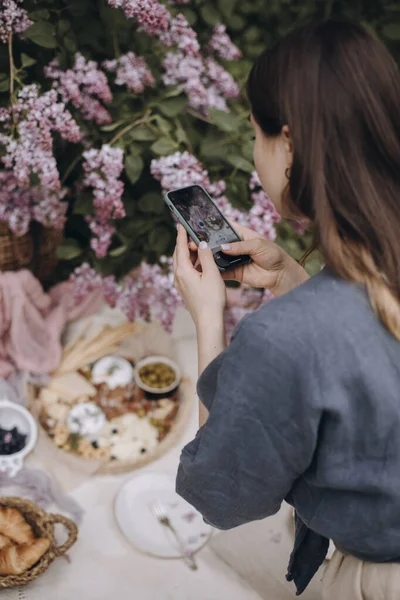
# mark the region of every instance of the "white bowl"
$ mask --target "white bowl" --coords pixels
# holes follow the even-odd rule
[[[10,401],[4,398],[0,398],[0,426],[5,429],[11,429],[15,426],[22,433],[27,436],[25,446],[18,452],[8,455],[0,455],[0,471],[6,472],[10,477],[14,477],[23,466],[23,460],[32,450],[36,444],[37,436],[37,425],[35,420],[29,411],[21,405]]]
[[[181,371],[175,361],[163,356],[150,356],[141,360],[135,365],[134,374],[135,380],[139,388],[149,393],[160,395],[162,395],[170,392],[177,388],[181,380]],[[170,386],[163,388],[156,388],[146,385],[141,379],[139,373],[140,369],[145,366],[154,363],[162,363],[167,365],[173,369],[176,375],[175,381]]]

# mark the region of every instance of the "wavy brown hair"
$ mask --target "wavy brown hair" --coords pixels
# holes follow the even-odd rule
[[[288,125],[293,145],[293,163],[290,171],[287,199],[291,212],[312,219],[319,245],[327,265],[343,278],[366,286],[372,306],[388,329],[400,341],[400,75],[394,60],[384,46],[361,26],[350,22],[329,20],[306,25],[292,32],[256,60],[248,80],[248,94],[254,119],[267,136],[279,136],[284,125]]]

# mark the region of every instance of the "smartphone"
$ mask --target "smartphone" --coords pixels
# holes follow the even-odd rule
[[[214,259],[220,271],[224,272],[241,265],[249,264],[251,260],[249,255],[235,256],[229,256],[221,251],[221,244],[241,241],[240,237],[223,215],[205,189],[199,185],[193,185],[168,192],[165,196],[165,201],[173,213],[185,228],[189,235],[198,246],[201,241],[206,241],[213,252]]]

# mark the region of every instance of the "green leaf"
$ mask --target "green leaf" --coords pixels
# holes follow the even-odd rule
[[[70,260],[76,258],[82,254],[82,249],[78,241],[73,238],[65,238],[61,244],[57,248],[56,252],[59,260]]]
[[[21,65],[23,68],[28,67],[36,63],[37,62],[36,59],[35,59],[24,53],[21,53],[20,57]]]
[[[145,213],[162,214],[165,209],[165,204],[161,195],[157,193],[153,192],[148,192],[140,198],[139,203],[139,209]]]
[[[254,165],[249,161],[243,157],[239,155],[229,154],[226,158],[229,163],[237,169],[241,170],[248,173],[252,173],[255,169]]]
[[[167,98],[179,96],[182,94],[182,90],[178,88],[180,87],[174,86],[167,86],[165,90],[165,92],[162,97],[165,98]]]
[[[67,3],[67,10],[75,17],[82,17],[86,15],[92,3],[92,0],[69,0]]]
[[[130,242],[137,237],[146,234],[153,229],[154,225],[151,219],[147,218],[135,218],[131,220],[125,220],[121,222],[118,226],[118,231],[120,236],[124,238],[128,242]]]
[[[48,10],[46,9],[38,9],[40,10],[35,10],[28,13],[28,17],[33,21],[45,21],[50,18],[50,14]]]
[[[211,118],[214,123],[220,130],[228,133],[233,132],[238,130],[239,125],[239,121],[237,117],[231,112],[227,112],[212,108],[208,110]]]
[[[176,139],[179,144],[183,143],[187,146],[189,144],[189,140],[185,130],[183,128],[180,122],[178,121],[176,125],[176,129],[175,134]]]
[[[260,38],[261,31],[259,27],[255,26],[247,27],[243,34],[243,38],[246,42],[250,43],[254,42]]]
[[[70,32],[64,37],[63,42],[65,47],[68,51],[72,53],[76,51],[77,49],[77,42],[75,36],[72,32]]]
[[[382,33],[385,38],[396,41],[400,40],[400,24],[398,23],[390,23],[392,24],[385,25],[382,29]]]
[[[212,2],[201,7],[200,12],[203,19],[208,25],[213,26],[217,24],[221,23],[221,16],[218,10],[214,7]]]
[[[180,7],[180,11],[185,17],[190,25],[193,26],[196,24],[197,20],[197,15],[194,11],[189,8],[185,6]]]
[[[71,29],[71,25],[70,21],[63,19],[59,21],[58,20],[57,27],[58,32],[60,35],[64,35]]]
[[[165,227],[160,226],[153,229],[150,232],[148,240],[152,250],[156,252],[160,255],[164,254],[168,249],[169,245],[171,241],[171,237],[170,230]]]
[[[4,92],[9,90],[9,88],[10,82],[9,77],[6,76],[4,79],[0,80],[0,92]]]
[[[164,137],[157,140],[157,141],[152,144],[151,149],[154,153],[161,155],[167,155],[172,153],[177,150],[177,146],[175,142],[168,138]]]
[[[154,119],[160,130],[162,134],[168,136],[171,130],[172,126],[172,124],[161,116],[162,115],[156,115]]]
[[[187,104],[187,96],[179,96],[177,97],[168,99],[161,102],[159,106],[161,112],[166,116],[170,118],[174,117],[182,113],[185,108],[186,108]]]
[[[245,158],[250,161],[253,161],[254,143],[255,142],[251,140],[243,145],[242,148],[242,153]]]
[[[224,16],[225,17],[229,17],[229,15],[233,12],[234,12],[236,4],[236,0],[217,0],[218,9],[219,9]]]
[[[108,254],[113,257],[117,257],[120,256],[126,252],[127,252],[128,248],[126,245],[122,245],[109,251]]]
[[[84,191],[77,197],[74,203],[73,208],[73,213],[77,215],[88,215],[92,213],[93,203],[92,195],[89,191]]]
[[[235,31],[239,31],[243,29],[244,28],[246,24],[246,20],[240,16],[238,15],[232,14],[231,16],[226,18],[226,22],[229,27],[233,30]]]
[[[125,156],[125,172],[128,178],[132,184],[135,184],[139,179],[144,167],[144,163],[142,157],[137,155],[135,156],[129,155]]]
[[[23,34],[24,38],[29,39],[39,46],[46,48],[54,48],[58,46],[57,41],[55,37],[55,33],[54,26],[50,23],[46,21],[39,21],[32,24]]]
[[[129,132],[130,138],[139,141],[154,141],[157,137],[154,132],[145,125],[142,124],[135,127]]]

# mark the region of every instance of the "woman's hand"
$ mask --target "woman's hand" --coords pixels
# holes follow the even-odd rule
[[[194,267],[195,260],[189,249],[187,234],[183,226],[179,224],[176,249],[174,255],[175,286],[182,297],[186,306],[198,328],[210,323],[215,325],[221,324],[226,303],[226,290],[225,285],[214,259],[211,249],[204,243],[197,249],[198,253],[197,257],[201,267],[201,272]]]
[[[249,264],[240,266],[223,274],[223,278],[227,280],[233,280],[257,288],[263,288],[268,289],[276,296],[282,295],[308,279],[308,273],[279,246],[273,242],[264,238],[252,230],[241,226],[235,223],[231,224],[244,241],[229,244],[229,248],[225,245],[221,247],[224,253],[231,256],[250,255],[253,261]],[[189,246],[191,251],[195,251],[197,248],[194,242],[190,242]]]

